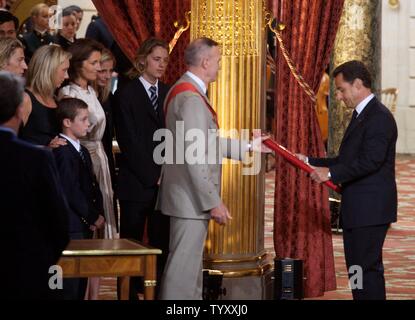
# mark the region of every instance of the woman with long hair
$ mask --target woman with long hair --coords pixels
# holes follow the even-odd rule
[[[101,66],[101,70],[98,72],[97,79],[94,84],[95,90],[98,96],[98,99],[102,106],[106,117],[106,126],[102,141],[108,160],[112,183],[113,191],[116,187],[116,176],[115,161],[113,151],[113,141],[115,134],[113,120],[114,99],[112,91],[112,82],[116,60],[112,53],[108,49],[103,48],[100,62]],[[118,217],[118,209],[116,192],[114,192],[114,208],[115,216]]]
[[[79,39],[67,49],[73,55],[70,61],[69,76],[69,84],[63,87],[60,91],[59,96],[77,98],[82,100],[88,105],[90,126],[86,138],[81,140],[81,144],[87,148],[91,156],[94,172],[97,178],[103,198],[105,223],[104,234],[96,234],[97,237],[110,239],[117,238],[116,222],[113,204],[113,192],[108,160],[102,141],[106,125],[106,120],[105,113],[98,99],[96,92],[93,87],[93,83],[97,80],[98,74],[101,69],[100,63],[103,46],[96,41],[89,39]],[[99,287],[99,278],[90,278],[89,287],[86,298],[93,300],[98,299]]]
[[[114,137],[113,118],[113,105],[114,105],[112,89],[112,82],[115,64],[115,59],[112,53],[108,49],[104,48],[102,52],[100,63],[101,65],[101,70],[98,72],[97,79],[94,84],[95,89],[97,93],[99,102],[100,102],[104,110],[106,117],[106,126],[104,134],[103,141],[104,146],[110,165],[111,177],[115,173],[114,158],[112,150],[112,142]]]
[[[63,50],[60,46],[56,45],[42,46],[37,50],[32,58],[27,71],[27,91],[32,102],[32,112],[25,127],[21,129],[20,136],[21,138],[35,144],[47,146],[55,148],[66,144],[66,141],[58,137],[59,127],[56,117],[56,111],[57,105],[55,97],[55,92],[68,77],[69,60],[71,55]]]

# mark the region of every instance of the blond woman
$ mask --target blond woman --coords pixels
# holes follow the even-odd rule
[[[66,144],[65,140],[58,137],[59,130],[56,118],[56,110],[57,106],[54,94],[57,88],[61,86],[64,80],[68,78],[68,73],[70,54],[66,52],[58,45],[43,46],[35,53],[29,65],[27,72],[27,91],[32,102],[32,112],[26,125],[22,130],[20,135],[22,139],[26,140],[35,144],[47,146],[54,148]]]

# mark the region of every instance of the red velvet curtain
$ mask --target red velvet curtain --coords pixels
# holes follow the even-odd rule
[[[302,172],[293,168],[281,159],[277,158],[276,165],[275,215],[274,220],[274,244],[277,258],[289,257],[304,260],[305,282],[305,294],[307,298],[322,296],[325,291],[335,290],[336,286],[328,194],[327,189],[314,183]],[[344,0],[273,0],[274,15],[287,27],[282,33],[285,44],[298,70],[313,90],[317,92],[323,74],[329,63],[342,11]],[[277,56],[276,107],[275,111],[276,131],[276,140],[290,150],[312,156],[326,156],[313,102],[296,82],[279,49]]]
[[[107,25],[120,47],[130,60],[133,60],[137,49],[144,40],[151,36],[155,36],[170,42],[177,30],[173,25],[176,20],[185,25],[185,13],[190,10],[191,0],[148,0],[144,1],[138,0],[92,0],[95,6]],[[170,64],[164,80],[168,83],[174,83],[186,69],[183,56],[184,50],[189,42],[190,37],[189,30],[182,35],[170,57]]]

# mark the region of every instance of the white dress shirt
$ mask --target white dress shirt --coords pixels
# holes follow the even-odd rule
[[[158,79],[155,84],[152,84],[146,80],[143,76],[140,76],[139,79],[140,81],[143,85],[151,101],[151,96],[152,94],[150,90],[151,87],[154,86],[156,87],[156,94],[158,97]]]
[[[359,117],[359,116],[363,111],[369,103],[375,96],[374,94],[371,94],[361,102],[359,103],[355,109],[358,114],[357,117]]]
[[[204,82],[197,76],[196,75],[189,71],[187,71],[186,74],[187,75],[198,84],[204,93],[206,94],[207,90],[207,88]]]
[[[80,142],[79,140],[74,140],[65,135],[61,133],[60,132],[60,136],[68,140],[74,147],[79,153],[81,149]]]

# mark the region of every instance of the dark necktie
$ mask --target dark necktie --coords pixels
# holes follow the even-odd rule
[[[85,152],[81,146],[81,148],[79,152],[81,158],[84,164],[87,166],[87,160],[86,160],[87,158]]]
[[[154,110],[157,112],[158,104],[157,88],[155,86],[151,86],[150,89],[151,95],[150,99]]]
[[[354,122],[355,122],[358,116],[358,114],[356,110],[354,110],[352,114],[352,117],[350,122],[346,130],[345,135],[346,136],[348,134],[352,127]]]
[[[358,117],[359,114],[358,113],[355,109],[352,114],[351,123],[350,121],[350,125],[351,127],[352,123],[354,123]]]
[[[352,121],[356,119],[357,119],[358,115],[358,112],[355,110],[354,109],[352,116]]]

